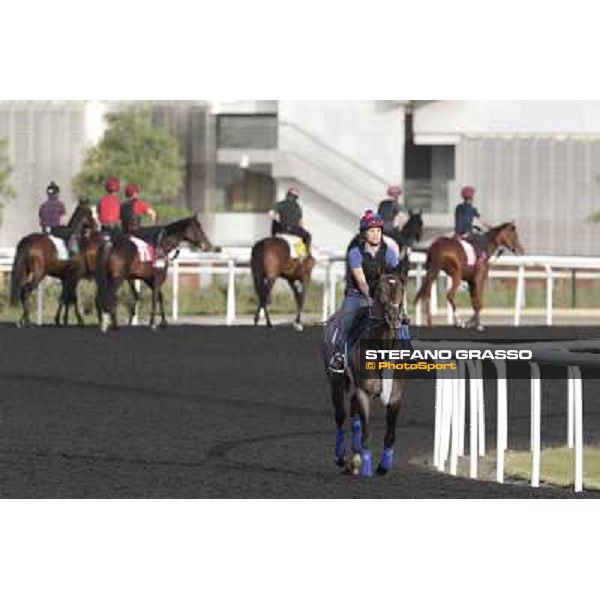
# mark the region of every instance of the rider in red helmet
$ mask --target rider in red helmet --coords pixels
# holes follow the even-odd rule
[[[387,246],[383,239],[383,230],[384,222],[380,215],[370,210],[365,210],[359,224],[359,228],[362,239],[361,243],[350,248],[347,258],[345,297],[341,309],[342,314],[335,344],[334,352],[329,364],[329,370],[333,373],[342,373],[346,370],[347,338],[358,313],[361,309],[372,307],[372,295],[382,273],[397,270],[399,258],[395,250]]]
[[[390,185],[387,190],[387,198],[380,202],[377,211],[384,220],[384,235],[389,236],[401,246],[406,246],[406,241],[400,232],[408,219],[408,213],[400,198],[402,194],[402,188],[398,185]]]
[[[101,197],[98,206],[98,216],[102,231],[109,234],[111,236],[120,231],[120,200],[118,194],[120,187],[120,182],[118,178],[111,176],[106,179],[105,186],[107,194]]]
[[[458,237],[465,237],[472,244],[479,259],[483,256],[483,247],[482,240],[479,228],[474,228],[474,220],[477,219],[482,226],[489,230],[490,226],[481,217],[478,210],[473,205],[473,201],[475,193],[475,188],[469,185],[462,187],[461,194],[463,199],[462,203],[457,205],[455,211],[455,235]]]
[[[302,208],[297,201],[300,195],[297,187],[290,187],[287,192],[285,199],[277,203],[273,209],[267,214],[272,221],[271,235],[275,235],[278,233],[287,233],[301,237],[306,247],[308,255],[310,255],[311,241],[311,234],[304,228]]]
[[[154,225],[157,221],[157,215],[153,208],[148,203],[141,200],[139,196],[140,190],[139,185],[135,183],[128,183],[125,187],[125,194],[128,200],[122,204],[120,214],[123,232],[136,235],[139,231],[141,223],[141,216],[145,215],[149,215]]]

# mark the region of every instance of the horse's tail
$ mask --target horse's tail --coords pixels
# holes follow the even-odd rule
[[[253,246],[251,254],[251,261],[250,261],[254,287],[260,302],[261,301],[264,293],[265,285],[264,253],[264,244],[260,242]]]
[[[13,263],[11,274],[11,283],[10,304],[14,306],[18,305],[21,291],[27,270],[29,254],[29,244],[27,241],[23,241],[18,244]]]
[[[425,263],[426,274],[424,280],[413,301],[415,304],[419,301],[424,302],[429,300],[433,283],[436,279],[441,269],[441,265],[435,260],[434,262],[431,248],[427,255],[426,264]]]

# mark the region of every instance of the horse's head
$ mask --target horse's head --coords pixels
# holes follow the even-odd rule
[[[405,279],[400,270],[398,272],[382,275],[376,287],[374,295],[374,316],[384,319],[390,329],[397,328],[400,320],[403,305],[405,286]]]
[[[202,251],[209,251],[213,250],[213,246],[206,235],[204,231],[197,213],[194,216],[190,218],[184,233],[184,239],[193,246]]]
[[[97,231],[97,225],[89,199],[85,198],[86,199],[80,199],[78,204],[67,226],[75,230],[82,231],[88,230],[91,231]]]
[[[411,209],[409,212],[409,217],[402,229],[402,233],[407,240],[409,246],[421,240],[423,229],[422,211],[421,210],[413,212]]]
[[[524,250],[520,242],[516,226],[514,221],[511,221],[490,230],[494,243],[499,247],[504,247],[515,254],[524,254]]]

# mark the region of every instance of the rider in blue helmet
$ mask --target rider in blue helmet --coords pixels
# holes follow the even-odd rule
[[[347,359],[347,338],[359,311],[365,308],[371,308],[373,303],[372,296],[380,277],[383,273],[397,269],[399,258],[395,249],[388,247],[383,240],[383,233],[384,222],[380,215],[368,209],[361,218],[359,227],[362,240],[357,246],[351,247],[347,255],[346,286],[339,329],[335,341],[335,350],[329,364],[329,370],[334,373],[343,373],[346,367]]]

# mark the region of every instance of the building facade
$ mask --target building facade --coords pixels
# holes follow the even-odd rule
[[[266,213],[292,184],[300,188],[305,220],[318,248],[336,253],[345,247],[364,208],[375,207],[389,184],[401,183],[408,208],[423,209],[427,239],[452,230],[454,206],[460,201],[460,188],[468,183],[477,189],[475,201],[488,223],[516,220],[526,250],[541,253],[594,255],[600,253],[599,225],[588,218],[600,207],[600,101],[547,101],[216,101],[146,102],[155,123],[166,128],[179,140],[185,164],[185,186],[175,203],[201,214],[211,239],[218,245],[248,246],[270,232]],[[0,230],[0,246],[13,245],[24,235],[37,229],[37,209],[50,179],[58,182],[68,208],[76,204],[69,184],[82,165],[85,150],[99,141],[104,129],[103,114],[132,104],[117,102],[0,102],[0,138],[7,138],[17,198],[5,203]]]

